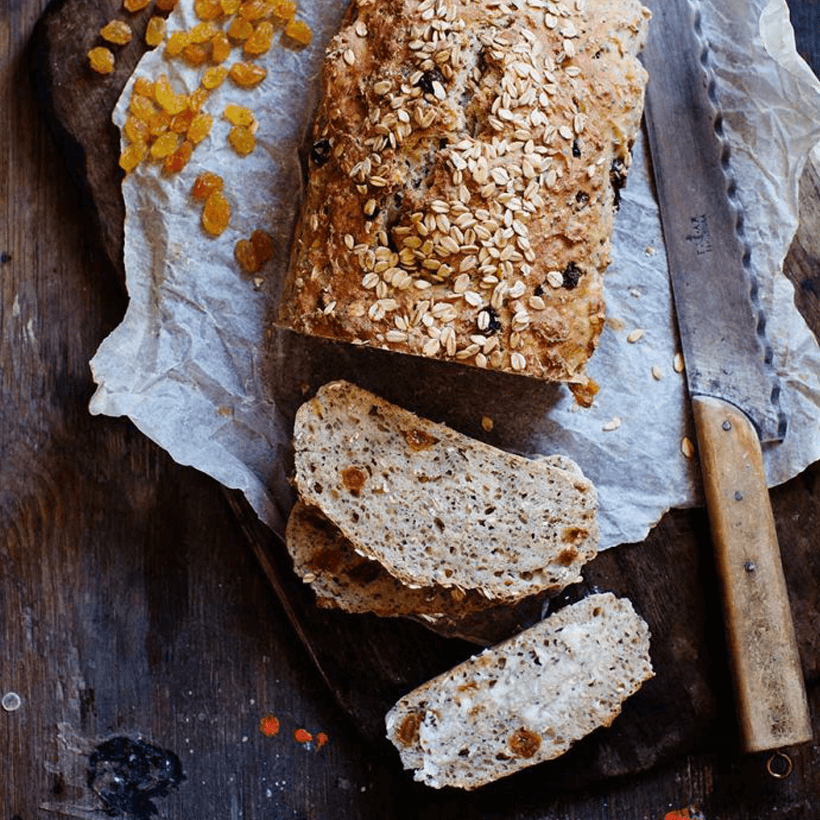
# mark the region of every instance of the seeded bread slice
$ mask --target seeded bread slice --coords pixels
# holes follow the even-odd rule
[[[543,591],[555,592],[580,579],[580,568],[597,553],[596,490],[575,465],[564,459],[530,460],[498,449],[413,414],[345,381],[328,383],[297,411],[294,429],[295,481],[300,498],[323,511],[363,556],[377,561],[400,583],[413,587],[443,587],[477,592],[496,602],[511,602]]]
[[[640,127],[646,72],[636,58],[646,36],[649,13],[638,0],[576,0],[569,2],[470,0],[352,0],[345,24],[329,44],[323,70],[323,91],[313,132],[306,189],[278,318],[279,323],[302,333],[549,380],[585,383],[585,363],[594,350],[604,325],[603,273],[609,263],[613,216],[630,161],[629,148]]]
[[[572,744],[599,727],[608,727],[622,709],[623,702],[654,674],[649,655],[649,629],[627,600],[605,593],[590,596],[557,612],[549,618],[437,677],[400,699],[386,716],[387,735],[399,751],[404,767],[415,770],[415,779],[435,788],[451,786],[470,790],[566,752]]]

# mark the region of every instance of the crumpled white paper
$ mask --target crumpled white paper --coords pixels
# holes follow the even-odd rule
[[[598,487],[603,548],[642,540],[667,509],[695,505],[701,501],[697,465],[680,451],[684,435],[694,440],[684,378],[672,368],[678,346],[657,205],[649,178],[643,138],[635,144],[633,165],[615,225],[612,264],[604,279],[609,320],[588,372],[602,386],[591,408],[580,408],[564,386],[304,338],[273,328],[271,319],[287,257],[289,236],[297,213],[302,176],[298,153],[308,133],[318,96],[323,48],[343,18],[344,0],[303,0],[299,14],[316,34],[310,47],[298,52],[275,46],[263,60],[269,75],[256,89],[242,90],[227,82],[211,94],[206,108],[216,117],[213,129],[182,174],[165,178],[156,166],[144,163],[125,180],[125,261],[130,304],[121,325],[104,341],[90,364],[98,388],[90,403],[91,414],[125,415],[180,463],[198,468],[226,486],[242,490],[262,520],[281,536],[294,495],[288,483],[291,425],[296,406],[328,379],[348,378],[414,410],[503,448],[528,455],[563,453],[574,459]],[[787,481],[820,457],[820,348],[793,305],[792,287],[780,270],[797,225],[797,185],[804,161],[820,137],[820,83],[796,53],[785,0],[751,0],[742,15],[714,0],[702,4],[704,33],[710,44],[755,266],[791,425],[785,442],[764,448],[770,486]],[[199,206],[189,198],[193,179],[205,169],[222,174],[233,211],[230,227],[217,239],[208,238],[199,228]],[[144,56],[114,111],[114,122],[122,127],[134,78],[168,73],[178,90],[196,88],[202,71],[164,58],[161,48]],[[239,272],[233,257],[234,243],[260,227],[277,237],[277,252],[257,281]],[[228,124],[219,114],[230,101],[251,107],[260,123],[255,153],[240,160],[227,143]],[[193,0],[181,0],[169,20],[169,31],[194,26]],[[644,330],[638,341],[628,341],[633,330]]]

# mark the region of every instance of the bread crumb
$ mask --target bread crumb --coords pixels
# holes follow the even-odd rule
[[[627,343],[633,344],[639,341],[645,334],[645,329],[639,328],[631,331],[627,336]]]
[[[619,416],[614,416],[610,421],[605,423],[602,427],[602,431],[612,431],[619,428],[621,424],[621,420]]]
[[[663,372],[659,366],[654,365],[651,370],[652,375],[655,380],[660,381],[663,377]]]
[[[673,367],[676,373],[682,373],[684,369],[684,362],[683,357],[681,353],[676,353],[674,358]]]
[[[657,251],[655,247],[648,245],[645,250],[645,252],[646,256],[650,257],[656,255]]]

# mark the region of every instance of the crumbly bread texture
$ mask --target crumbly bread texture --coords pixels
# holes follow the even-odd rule
[[[497,603],[515,601],[539,592],[555,592],[580,579],[580,568],[596,554],[599,534],[596,516],[597,496],[593,485],[567,458],[530,460],[493,447],[404,410],[346,381],[328,383],[297,411],[294,429],[295,482],[301,500],[319,509],[350,540],[361,555],[375,560],[400,583],[414,587],[441,587],[478,592]]]
[[[646,74],[635,56],[644,44],[649,12],[636,0],[352,0],[346,23],[329,44],[323,72],[323,92],[313,133],[307,185],[277,323],[306,334],[557,381],[586,383],[585,366],[605,323],[601,276],[609,263],[613,215],[630,161],[629,149],[640,125]]]
[[[415,779],[435,788],[451,786],[470,790],[537,763],[558,757],[577,741],[599,727],[609,726],[620,712],[624,701],[654,674],[649,655],[649,629],[627,600],[605,593],[592,595],[560,611],[516,636],[476,656],[414,690],[396,703],[386,716],[387,736],[398,749],[405,768],[413,769]]]

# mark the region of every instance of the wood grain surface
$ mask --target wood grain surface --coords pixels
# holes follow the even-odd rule
[[[65,134],[49,132],[31,66],[43,65],[31,45],[35,24],[47,7],[43,0],[14,0],[0,6],[0,299],[2,398],[0,402],[0,696],[17,693],[20,707],[0,712],[0,747],[6,750],[0,788],[2,818],[105,817],[115,804],[112,782],[99,773],[116,765],[114,738],[128,738],[135,758],[162,749],[164,764],[142,774],[140,799],[121,809],[121,816],[145,816],[153,802],[160,817],[333,818],[664,818],[673,815],[726,820],[818,817],[818,747],[815,742],[791,750],[795,771],[784,781],[765,776],[765,757],[741,755],[737,746],[705,515],[702,510],[668,513],[646,542],[610,551],[597,559],[587,582],[648,576],[664,584],[662,595],[635,602],[668,638],[656,648],[673,677],[613,733],[643,729],[671,685],[683,689],[694,711],[677,713],[674,724],[649,729],[660,737],[688,738],[677,754],[647,771],[591,785],[584,769],[606,745],[567,761],[565,771],[534,770],[477,794],[439,793],[414,784],[388,745],[361,732],[370,699],[366,677],[352,675],[348,709],[335,700],[295,628],[300,614],[287,612],[266,578],[262,536],[249,534],[240,503],[205,476],[176,464],[123,419],[91,418],[86,407],[93,388],[87,361],[124,312],[125,301],[94,197],[67,171],[81,160],[65,163]],[[815,466],[771,494],[817,738],[818,710],[820,568],[815,544],[820,520],[820,470]],[[815,331],[820,330],[817,173],[809,168],[803,180],[804,219],[788,260],[799,306]],[[364,624],[347,642],[326,647],[319,666],[327,673],[333,660],[348,674],[366,660],[375,635]],[[792,2],[802,52],[816,59],[820,12],[809,2]],[[97,25],[76,15],[65,23],[80,44],[95,40]],[[84,91],[77,114],[109,103]],[[605,762],[630,772],[647,764],[636,759]],[[185,779],[171,778],[175,756]],[[99,0],[100,26],[111,4]],[[405,667],[396,678],[397,689],[408,680]],[[468,651],[447,641],[447,654]],[[68,49],[57,61],[78,57]]]

